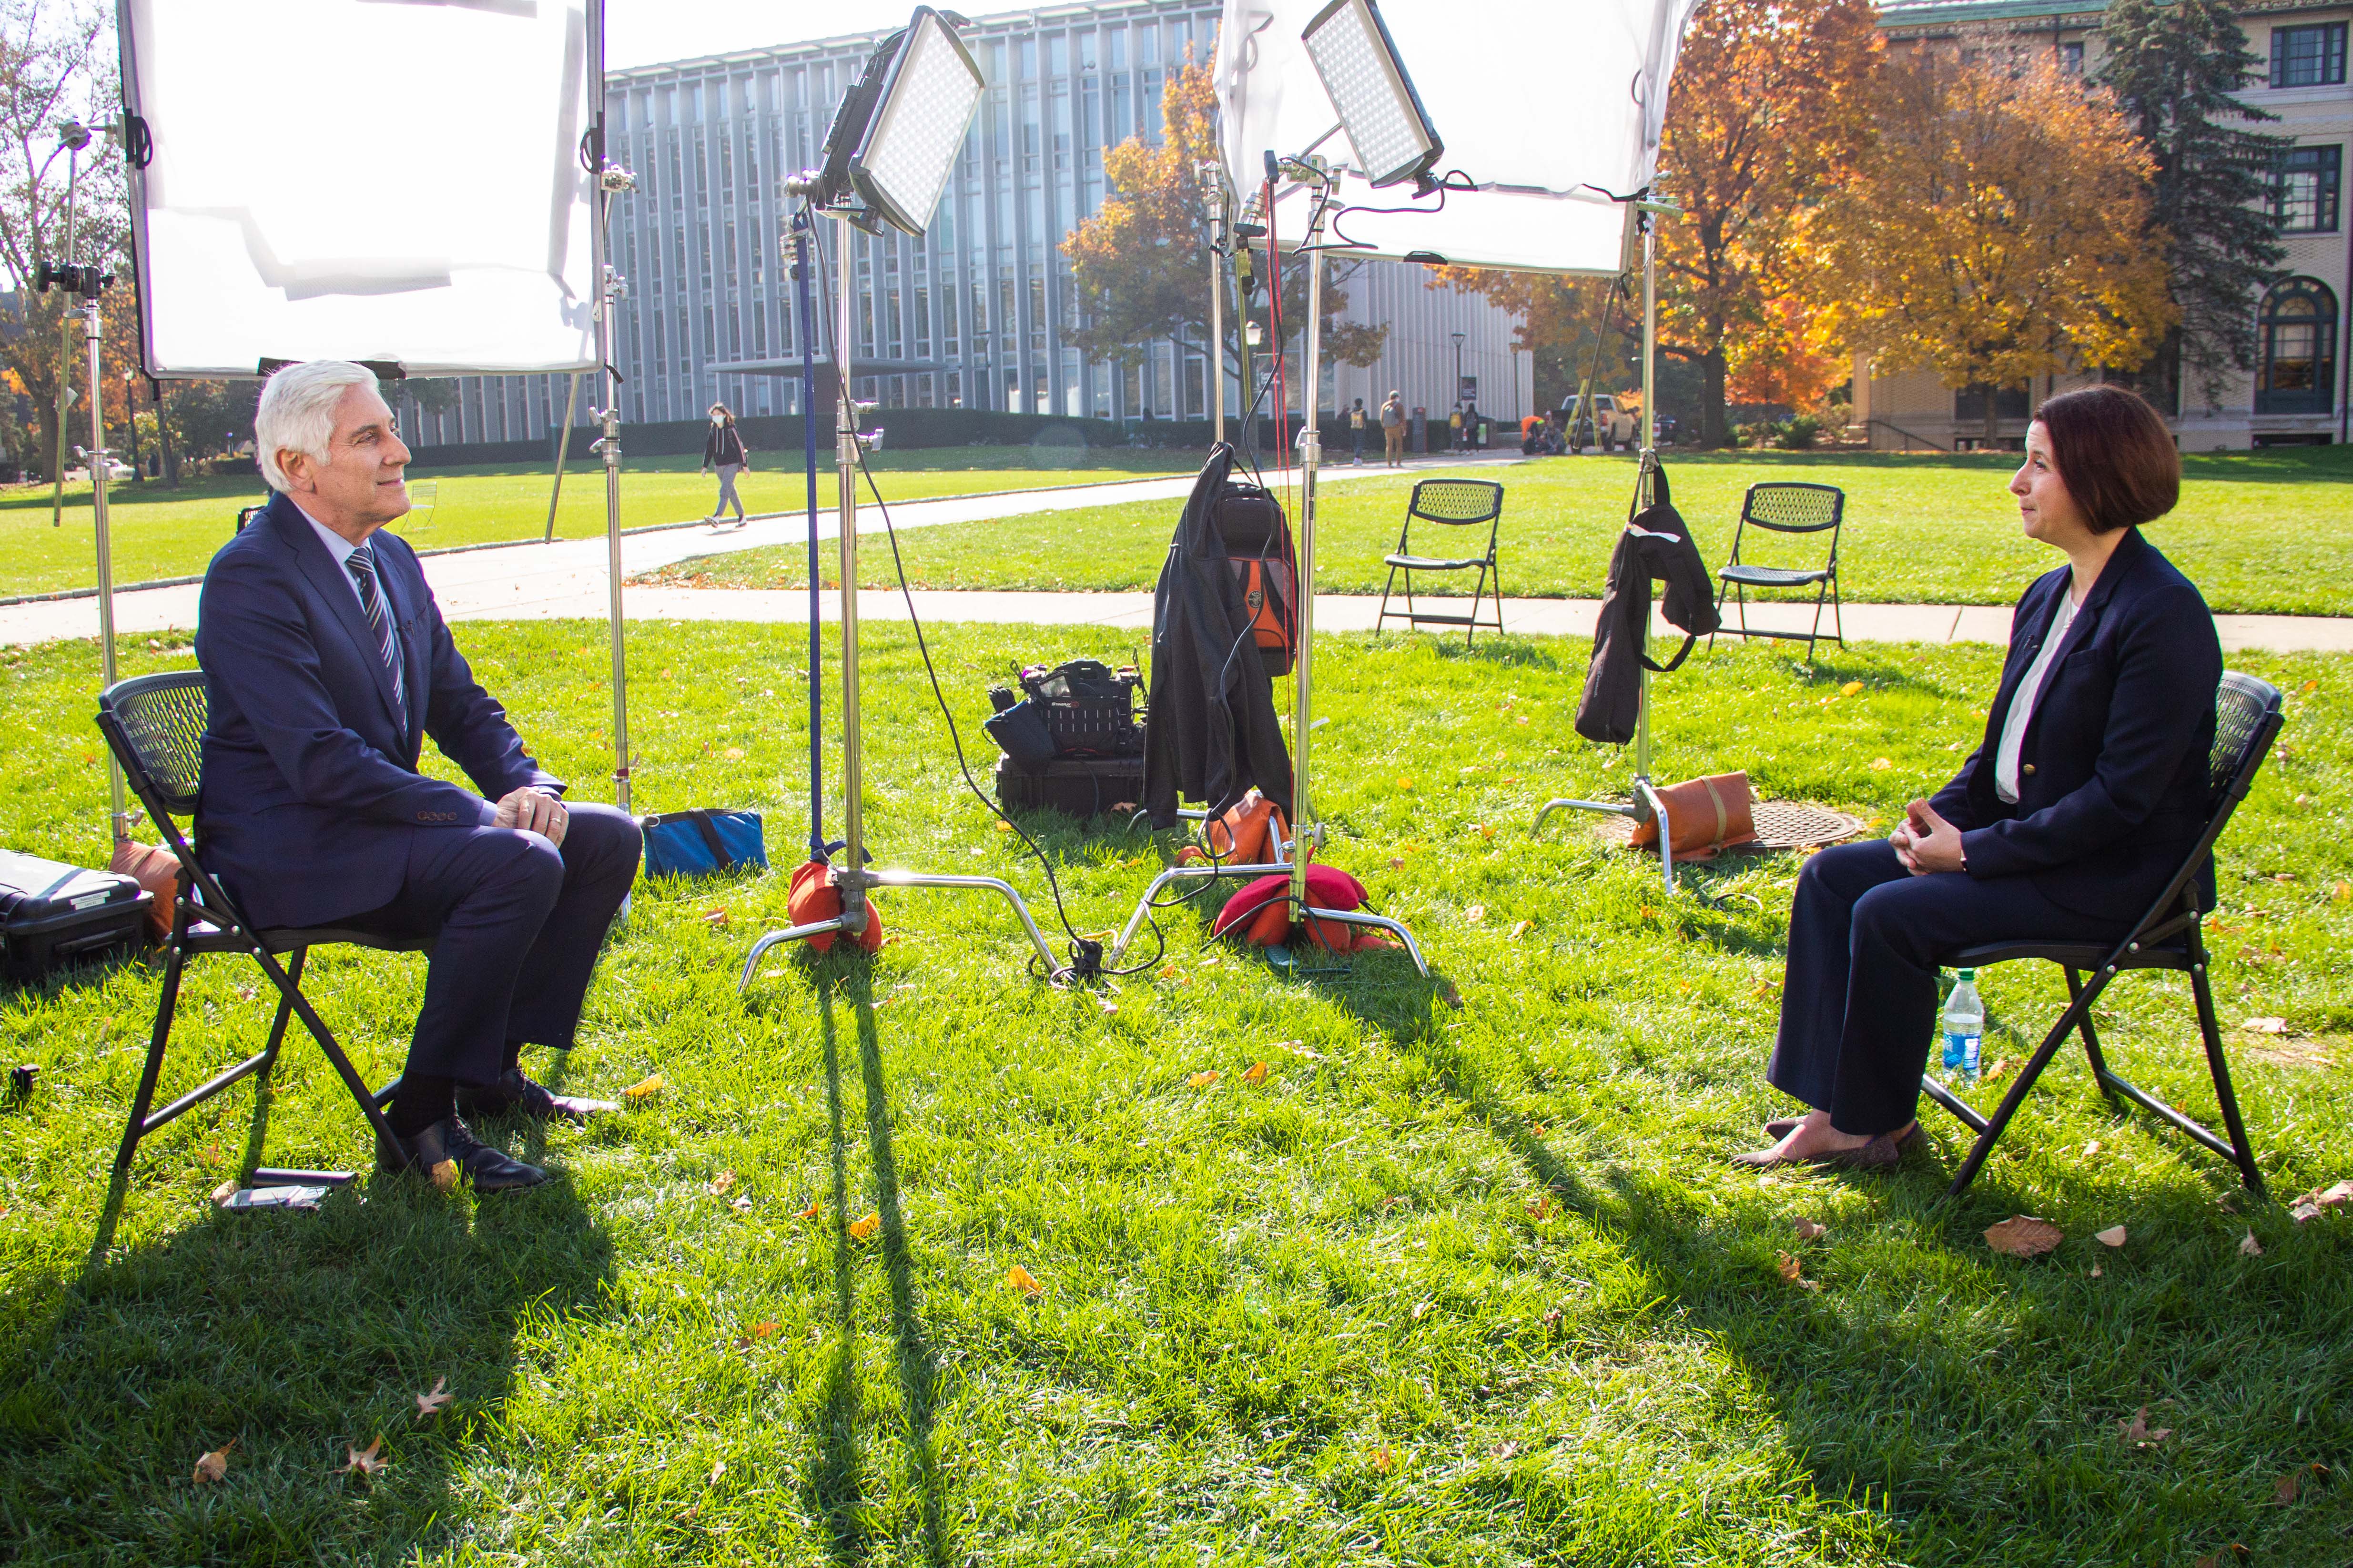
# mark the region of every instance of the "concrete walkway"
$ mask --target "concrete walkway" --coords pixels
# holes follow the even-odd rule
[[[510,545],[429,556],[424,565],[444,613],[450,620],[605,618],[608,597],[606,541],[591,540]],[[1141,593],[923,591],[913,596],[925,623],[960,621],[1145,629],[1151,622],[1151,595]],[[1194,482],[1190,475],[1008,495],[940,499],[893,504],[892,521],[902,529],[1077,509],[1117,501],[1182,500]],[[2007,640],[2010,611],[2005,606],[1849,604],[1843,612],[1846,636],[1855,642],[2000,643]],[[797,622],[807,618],[807,592],[633,587],[624,593],[628,618],[642,621]],[[805,537],[800,513],[758,517],[741,529],[678,528],[631,534],[623,540],[624,575],[640,574],[699,555],[797,542]],[[2228,615],[2215,616],[2224,650],[2353,652],[2353,617]],[[97,601],[80,598],[0,607],[0,642],[21,644],[97,635]],[[118,633],[147,635],[195,625],[199,588],[193,584],[121,594],[115,598]],[[1504,627],[1517,634],[1590,637],[1599,606],[1595,599],[1514,599],[1503,604]],[[1377,597],[1324,594],[1316,598],[1316,626],[1328,632],[1374,628]],[[896,622],[907,615],[900,594],[869,590],[860,598],[863,619]],[[1811,618],[1810,607],[1784,605],[1757,615],[1754,624],[1802,628]],[[1324,470],[1324,483],[1352,483],[1398,472],[1344,465]],[[1413,465],[1513,464],[1522,460],[1515,454],[1420,460]],[[880,516],[870,503],[860,510],[860,534],[881,531]],[[828,620],[836,611],[829,593],[822,608]]]

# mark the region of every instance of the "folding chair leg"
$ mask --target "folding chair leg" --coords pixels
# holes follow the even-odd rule
[[[2113,1102],[2117,1098],[2109,1084],[2110,1072],[2095,1032],[2090,1013],[2087,1009],[2080,1022],[2079,1031],[2095,1082],[2102,1093]],[[2072,1003],[2083,994],[2081,973],[2072,966],[2063,966],[2067,981]]]
[[[1385,581],[1381,602],[1377,616],[1376,632],[1384,629],[1386,619],[1390,613],[1388,606],[1391,590],[1395,583],[1398,568],[1391,566]]]
[[[112,1170],[118,1177],[128,1172],[138,1143],[146,1130],[145,1124],[165,1055],[185,963],[185,952],[175,939],[170,949],[148,1053]]]
[[[281,994],[275,1013],[272,1024],[262,1056],[262,1073],[269,1072],[280,1050],[286,1031],[292,1016],[291,1003]],[[300,948],[293,951],[288,971],[289,982],[298,990],[307,956],[307,948]]]
[[[1957,1197],[1967,1191],[1996,1142],[2053,1056],[2077,1026],[2106,983],[2103,975],[2074,1000],[2052,1026],[1972,1146],[1948,1189],[1948,1195]]]
[[[392,1129],[375,1098],[330,1030],[285,971],[269,955],[257,948],[252,956],[278,989],[284,1003],[294,1010],[334,1068],[338,1075],[378,1136],[386,1139],[393,1137]]]
[[[2191,978],[2203,1043],[2233,1156],[2246,1188],[2259,1196],[2265,1193],[2264,1182],[2255,1164],[2230,1077],[2220,1034],[2203,952],[2195,952]]]
[[[1833,638],[1843,651],[1842,616],[1835,570],[1833,566],[1829,583],[1833,626]]]

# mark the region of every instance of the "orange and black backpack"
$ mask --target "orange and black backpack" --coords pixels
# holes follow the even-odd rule
[[[1280,500],[1260,485],[1229,480],[1213,506],[1213,521],[1225,547],[1229,567],[1243,594],[1244,605],[1250,618],[1252,640],[1271,678],[1287,674],[1293,668],[1298,639],[1298,582],[1292,535]]]

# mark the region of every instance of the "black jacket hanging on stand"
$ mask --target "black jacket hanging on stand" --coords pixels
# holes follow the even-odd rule
[[[1156,827],[1175,825],[1180,797],[1204,802],[1213,816],[1231,805],[1254,785],[1290,816],[1291,763],[1273,704],[1271,679],[1252,638],[1252,619],[1216,520],[1215,504],[1227,489],[1235,455],[1232,446],[1214,447],[1189,496],[1155,589],[1143,802]]]
[[[1593,651],[1575,723],[1579,735],[1599,742],[1624,744],[1635,736],[1640,705],[1641,668],[1662,673],[1679,668],[1698,637],[1714,634],[1719,627],[1712,579],[1683,519],[1670,503],[1664,469],[1653,469],[1653,502],[1630,520],[1613,553],[1595,634]],[[1683,647],[1666,665],[1652,661],[1643,650],[1654,579],[1666,582],[1663,613],[1668,621],[1686,634]]]

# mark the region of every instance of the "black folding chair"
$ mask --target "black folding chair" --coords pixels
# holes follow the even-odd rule
[[[1722,626],[1722,634],[1806,641],[1808,663],[1811,663],[1826,602],[1832,617],[1831,639],[1844,647],[1838,595],[1838,543],[1842,522],[1843,491],[1835,487],[1812,483],[1773,482],[1754,484],[1746,491],[1731,555],[1719,573],[1718,615],[1727,590],[1736,595],[1740,624]],[[1784,567],[1745,563],[1741,554],[1746,531],[1752,526],[1773,533],[1801,534],[1830,532],[1828,557],[1820,567]],[[1811,627],[1808,631],[1752,627],[1746,622],[1746,588],[1791,589],[1809,585],[1818,588]]]
[[[1384,558],[1389,569],[1377,618],[1377,631],[1392,614],[1414,625],[1461,626],[1466,629],[1466,647],[1482,625],[1502,633],[1500,575],[1496,552],[1504,486],[1494,481],[1429,478],[1414,484],[1397,550]],[[1478,574],[1469,615],[1418,611],[1414,605],[1414,573],[1458,573],[1475,569]],[[1458,557],[1413,554],[1409,535],[1415,520],[1455,529],[1488,523],[1491,532],[1482,555]],[[1389,609],[1391,592],[1400,570],[1405,573],[1404,595],[1407,607],[1402,613]],[[1493,584],[1493,620],[1481,621],[1479,608],[1492,578]]]
[[[300,1016],[377,1133],[390,1134],[384,1112],[399,1080],[372,1092],[299,987],[308,952],[312,947],[343,942],[394,952],[430,952],[431,942],[342,928],[256,928],[198,859],[174,819],[195,812],[201,783],[201,745],[207,721],[206,681],[201,671],[179,671],[122,679],[101,693],[97,721],[132,789],[179,863],[172,929],[164,945],[164,977],[147,1057],[114,1165],[118,1176],[128,1171],[140,1140],[243,1079],[257,1074],[266,1082],[293,1016]],[[165,1055],[183,973],[190,958],[214,953],[249,954],[279,994],[275,1017],[263,1049],[150,1114]],[[322,1173],[256,1171],[257,1182],[316,1175]]]
[[[2080,1034],[2096,1083],[2112,1100],[2119,1096],[2150,1111],[2205,1147],[2235,1162],[2245,1187],[2261,1195],[2263,1189],[2232,1089],[2216,1016],[2197,899],[2197,876],[2264,759],[2283,722],[2282,694],[2265,681],[2237,672],[2225,672],[2217,695],[2217,733],[2210,762],[2209,821],[2166,889],[2122,941],[2115,944],[2028,942],[1995,942],[1945,955],[1950,967],[1978,969],[2020,959],[2042,959],[2062,965],[2073,997],[1989,1121],[1929,1076],[1923,1079],[1924,1091],[1978,1133],[1949,1190],[1956,1197],[1966,1190],[2036,1079],[2072,1031]],[[2186,971],[2190,979],[2204,1048],[2229,1141],[2111,1071],[2105,1059],[2090,1014],[2099,996],[2122,970]]]

